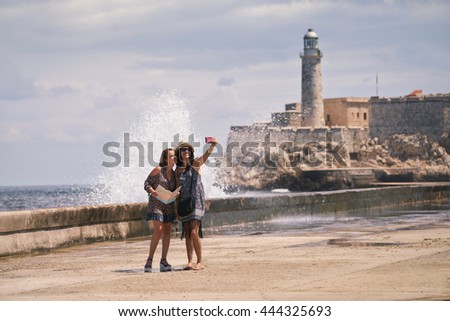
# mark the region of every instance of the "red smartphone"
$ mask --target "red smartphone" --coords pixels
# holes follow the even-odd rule
[[[205,143],[212,143],[214,141],[214,137],[205,137]]]

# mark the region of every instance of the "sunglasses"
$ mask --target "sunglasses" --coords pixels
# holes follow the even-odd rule
[[[187,147],[183,147],[179,149],[181,150],[179,151],[184,152],[189,151],[191,150]]]

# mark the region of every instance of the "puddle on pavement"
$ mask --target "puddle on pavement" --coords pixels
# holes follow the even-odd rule
[[[151,272],[144,272],[144,269],[142,268],[126,269],[122,269],[114,270],[113,272],[117,273],[132,274],[142,274],[165,273],[177,272],[184,271],[188,271],[184,269],[184,266],[172,266],[172,270],[170,271],[162,272],[158,269],[160,268],[152,268]]]
[[[341,247],[374,247],[393,246],[398,246],[402,245],[402,243],[390,242],[374,242],[360,241],[352,240],[344,238],[338,238],[336,239],[331,239],[327,241],[328,246],[329,245],[335,245]]]

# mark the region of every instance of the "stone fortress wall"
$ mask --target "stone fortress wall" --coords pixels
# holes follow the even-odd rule
[[[393,98],[382,98],[374,97],[370,99],[370,120],[369,125],[371,138],[376,137],[382,142],[387,138],[395,134],[414,134],[418,133],[429,136],[427,137],[434,141],[439,141],[443,136],[448,138],[450,131],[450,94],[439,94],[435,95],[430,95],[409,97]]]
[[[256,124],[248,126],[232,126],[229,133],[227,145],[230,152],[227,156],[227,165],[238,166],[250,166],[252,159],[250,156],[247,160],[248,153],[257,154],[261,160],[263,156],[268,156],[268,151],[273,157],[284,157],[283,153],[287,153],[291,154],[296,152],[300,153],[306,149],[313,148],[319,150],[334,147],[339,144],[344,144],[342,149],[340,149],[340,154],[347,166],[350,166],[350,154],[359,153],[360,147],[368,138],[369,133],[367,128],[355,127],[345,127],[341,126],[316,128],[287,126],[286,127],[276,126],[272,123]],[[339,166],[335,163],[333,164],[330,163],[322,165]]]
[[[408,135],[413,134],[419,134],[426,135],[431,142],[438,142],[445,147],[450,147],[446,142],[450,137],[450,94],[439,94],[414,97],[381,98],[375,97],[368,99],[368,115],[361,114],[361,118],[368,117],[368,126],[331,126],[316,128],[300,126],[301,104],[287,104],[285,112],[276,112],[272,114],[272,121],[243,126],[231,126],[228,138],[228,145],[235,143],[241,148],[233,151],[233,164],[237,164],[241,160],[247,150],[259,148],[268,143],[275,144],[275,148],[283,146],[299,149],[306,144],[313,142],[322,142],[326,140],[326,134],[330,134],[334,143],[346,141],[346,151],[351,154],[360,152],[361,146],[369,139],[376,139],[381,143],[393,135],[398,134]],[[341,108],[341,124],[351,112],[351,105],[348,110]],[[352,124],[352,119],[347,122]],[[337,100],[345,100],[344,97]]]
[[[331,189],[358,186],[354,182],[358,176],[365,177],[366,183],[378,180],[389,181],[447,181],[450,177],[450,94],[438,94],[409,97],[383,98],[373,97],[367,100],[367,107],[366,126],[326,126],[318,128],[297,126],[302,104],[286,104],[286,111],[273,113],[271,122],[253,124],[248,126],[231,126],[228,138],[228,145],[236,144],[231,153],[226,155],[228,168],[221,171],[223,186],[239,186],[244,189],[290,188],[294,190],[314,190],[322,188],[326,182],[335,181],[327,187]],[[365,111],[350,105],[346,108],[341,108],[343,114],[340,121],[346,120],[352,125],[351,114],[359,110],[363,120]],[[337,150],[343,162],[339,162],[330,151]],[[328,100],[333,101],[340,100],[339,105],[343,105],[345,98]],[[310,151],[304,151],[312,148],[314,154],[311,162]],[[272,162],[264,161],[268,156]],[[340,119],[333,114],[333,119]]]

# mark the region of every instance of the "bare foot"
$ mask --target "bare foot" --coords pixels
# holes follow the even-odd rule
[[[184,268],[184,270],[193,270],[194,268],[193,264],[191,263],[193,262],[188,262],[188,263]]]
[[[199,262],[199,263],[196,264],[195,270],[200,270],[204,269],[204,265],[203,264]]]

